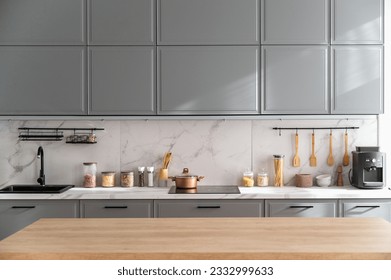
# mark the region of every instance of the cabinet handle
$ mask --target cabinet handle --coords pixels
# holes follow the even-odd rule
[[[128,206],[104,206],[105,209],[124,209],[128,208]]]
[[[294,206],[289,206],[289,208],[296,209],[307,209],[314,208],[314,206],[310,205],[312,206],[304,206],[292,205]]]
[[[378,208],[381,206],[377,205],[369,205],[367,206],[363,205],[359,205],[354,207],[355,208]]]
[[[13,209],[32,209],[36,207],[37,206],[12,206]]]
[[[208,205],[210,206],[206,205],[200,205],[196,207],[199,209],[218,209],[222,207],[219,205]]]

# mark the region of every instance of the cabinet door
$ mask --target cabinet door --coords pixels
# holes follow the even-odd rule
[[[0,114],[5,115],[78,115],[85,114],[85,108],[86,88],[85,81],[85,51],[83,47],[71,46],[55,46],[51,47],[45,46],[16,46],[12,47],[2,46],[0,50]]]
[[[155,40],[155,0],[150,0],[88,0],[89,22],[89,43],[93,45],[149,45],[153,44]]]
[[[333,46],[332,63],[332,73],[333,77],[332,96],[332,113],[337,114],[378,114],[383,112],[383,46]]]
[[[265,44],[327,44],[329,40],[329,0],[324,0],[262,0],[262,42]]]
[[[154,58],[155,56],[153,47],[91,47],[89,51],[89,78],[90,90],[89,95],[90,99],[89,103],[90,109],[89,114],[106,115],[114,115],[118,114],[125,115],[139,115],[141,114],[150,115],[155,113],[155,75]]]
[[[85,0],[36,0],[32,1],[20,0],[0,0],[0,45],[79,45],[85,43]]]
[[[332,0],[332,43],[339,44],[383,44],[384,0]]]
[[[81,200],[81,217],[84,218],[147,218],[152,217],[153,213],[153,200]]]
[[[383,218],[391,223],[391,201],[377,200],[343,200],[339,203],[341,203],[341,213],[343,217],[376,217]]]
[[[332,200],[319,200],[315,201],[311,200],[266,200],[266,216],[269,217],[337,217],[337,202]]]
[[[38,201],[34,200],[2,200],[0,203],[0,240],[20,230],[30,224],[41,218],[79,218],[79,205],[78,201],[62,200],[42,200]]]
[[[328,74],[328,46],[265,46],[263,49],[263,58],[264,72],[263,79],[264,83],[263,88],[263,113],[270,114],[325,114],[329,113]]]
[[[155,217],[165,218],[170,217],[263,217],[263,200],[180,200],[176,200],[155,200]]]
[[[259,64],[258,47],[252,46],[186,46],[182,47],[160,47],[158,55],[158,109],[160,114],[192,114],[196,115],[211,114],[255,114],[259,112],[258,83]]]
[[[159,44],[187,44],[191,45],[206,44],[257,44],[259,40],[259,0],[190,0],[158,0],[158,37]]]

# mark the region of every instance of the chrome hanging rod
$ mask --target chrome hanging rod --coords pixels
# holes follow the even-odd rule
[[[359,129],[359,127],[351,127],[345,126],[347,127],[273,127],[273,130],[334,130],[339,129],[348,130]]]

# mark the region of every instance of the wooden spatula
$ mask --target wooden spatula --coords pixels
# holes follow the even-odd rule
[[[295,140],[295,154],[293,158],[292,165],[295,167],[299,167],[300,165],[300,159],[298,154],[298,150],[299,140],[298,134],[296,131]]]
[[[317,159],[315,155],[315,135],[316,134],[312,133],[312,152],[310,158],[310,166],[315,167],[317,164]]]
[[[344,137],[345,147],[345,152],[343,158],[343,166],[348,166],[350,162],[350,160],[348,152],[348,134],[346,130]]]
[[[332,148],[332,131],[330,131],[329,146],[329,155],[327,160],[327,164],[330,166],[333,166],[334,164],[334,160]]]

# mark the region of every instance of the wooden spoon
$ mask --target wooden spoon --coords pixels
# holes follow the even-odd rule
[[[317,164],[317,159],[315,155],[315,135],[316,134],[312,133],[312,152],[310,158],[310,166],[315,167]]]
[[[330,131],[329,147],[329,155],[327,160],[327,164],[330,166],[333,166],[334,164],[334,159],[332,149],[332,131]]]
[[[348,152],[348,134],[346,130],[344,137],[345,143],[345,152],[343,158],[343,166],[348,166],[350,162],[350,160]]]
[[[300,159],[298,153],[298,147],[299,143],[298,134],[296,131],[295,140],[295,154],[293,158],[292,165],[295,167],[299,167],[300,165]]]

